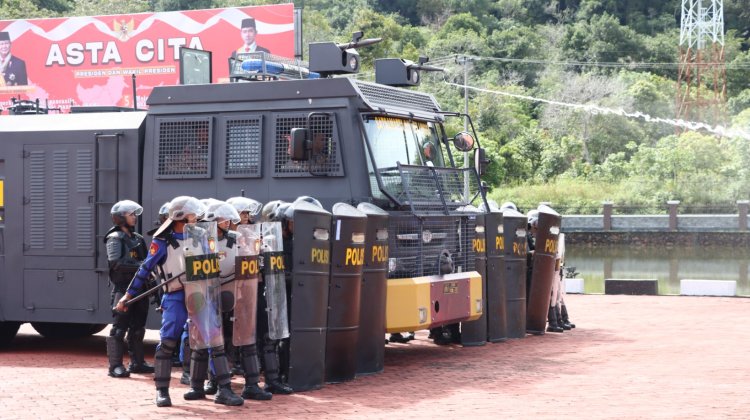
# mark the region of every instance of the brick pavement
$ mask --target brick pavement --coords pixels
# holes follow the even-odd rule
[[[183,401],[182,394],[187,388],[178,383],[179,369],[174,369],[171,392],[174,408],[158,409],[153,405],[154,387],[150,375],[134,375],[129,379],[113,379],[106,376],[104,333],[74,342],[42,339],[26,324],[10,349],[0,352],[0,418],[209,418],[251,417],[296,418],[500,418],[557,417],[580,418],[750,418],[750,357],[750,330],[747,326],[750,299],[692,297],[587,295],[568,297],[571,316],[578,326],[574,331],[470,348],[433,346],[422,331],[412,343],[388,345],[384,372],[344,384],[328,385],[321,390],[287,396],[275,396],[271,402],[247,402],[241,409],[218,406],[211,401]],[[156,344],[156,331],[147,334],[150,344]],[[234,387],[239,393],[242,381],[235,377]]]

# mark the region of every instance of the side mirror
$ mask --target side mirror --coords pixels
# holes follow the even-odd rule
[[[486,157],[486,153],[485,149],[481,148],[477,148],[474,152],[474,164],[478,175],[481,176],[486,172],[487,165],[489,164],[490,160]]]
[[[308,128],[293,128],[290,133],[289,146],[288,152],[292,161],[304,161],[309,160],[310,140],[309,142],[310,132]]]
[[[473,149],[475,143],[475,139],[470,133],[466,132],[460,132],[454,136],[453,141],[454,147],[458,150],[463,152],[467,152]]]

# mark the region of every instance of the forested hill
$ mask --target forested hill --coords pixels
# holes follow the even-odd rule
[[[447,72],[426,77],[419,89],[435,94],[444,109],[462,111],[464,106],[463,90],[454,84],[463,84],[465,71],[472,89],[469,93],[469,112],[492,161],[487,179],[497,200],[514,199],[526,208],[540,201],[550,201],[565,212],[596,211],[603,199],[644,211],[660,207],[668,199],[682,200],[683,205],[729,207],[737,200],[750,198],[750,42],[750,0],[724,0],[727,103],[722,124],[741,135],[717,137],[706,132],[688,132],[678,135],[675,126],[606,112],[606,108],[668,119],[675,118],[675,108],[680,12],[680,0],[647,1],[587,0],[574,1],[526,0],[299,0],[294,3],[304,10],[304,43],[325,40],[348,41],[355,30],[363,30],[366,37],[383,37],[385,41],[361,50],[365,67],[359,77],[370,78],[373,58],[398,57],[415,60],[421,55],[430,56],[432,64],[446,68]],[[278,1],[189,0],[0,0],[0,15],[3,19],[161,11],[283,3]],[[597,105],[595,110],[571,105]],[[456,120],[453,132],[463,128]]]

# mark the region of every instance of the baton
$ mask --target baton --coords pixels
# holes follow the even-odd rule
[[[181,277],[186,272],[183,272],[157,285],[143,292],[137,296],[123,303],[126,307],[132,304],[141,300],[157,291],[171,282]]]

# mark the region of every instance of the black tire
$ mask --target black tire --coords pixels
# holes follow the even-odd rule
[[[21,324],[20,322],[2,321],[4,322],[0,322],[0,348],[4,348],[7,347],[16,335]]]
[[[32,322],[33,328],[40,334],[46,338],[59,339],[70,339],[88,337],[101,331],[107,326],[104,324],[88,324],[64,323]]]

